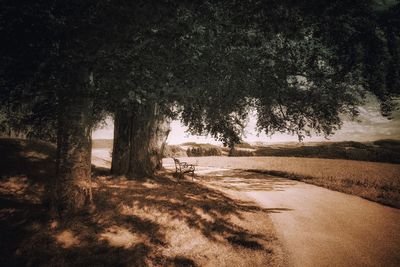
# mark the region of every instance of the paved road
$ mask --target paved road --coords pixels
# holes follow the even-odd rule
[[[270,214],[278,232],[280,238],[287,250],[290,266],[400,266],[400,210],[388,207],[354,196],[291,180],[259,174],[237,171],[220,171],[212,173],[209,168],[202,174],[221,178],[209,181],[209,185],[227,191],[239,198],[246,199],[252,199],[262,207],[270,210]]]

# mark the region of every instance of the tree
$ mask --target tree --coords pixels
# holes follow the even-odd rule
[[[134,178],[151,177],[155,171],[161,169],[162,165],[162,157],[167,137],[170,131],[170,119],[164,115],[159,104],[155,103],[149,103],[141,106],[129,111],[120,111],[115,115],[114,126],[114,139],[112,159],[112,174],[125,175],[130,178]]]
[[[290,6],[288,2],[264,1],[233,3],[220,9],[218,14],[228,14],[221,17],[234,18],[222,25],[235,25],[235,31],[230,33],[237,37],[227,41],[221,35],[217,43],[226,50],[213,56],[217,59],[211,63],[212,69],[222,72],[220,78],[212,81],[209,87],[218,86],[211,93],[207,90],[201,91],[193,101],[186,103],[182,119],[193,133],[209,133],[228,145],[237,139],[249,108],[257,109],[258,116],[258,129],[270,135],[276,132],[286,132],[296,135],[301,139],[315,132],[329,137],[341,124],[340,114],[347,113],[353,117],[357,115],[357,107],[362,101],[364,92],[373,92],[381,101],[383,114],[389,114],[394,107],[390,99],[400,94],[386,82],[386,75],[393,77],[396,70],[389,71],[388,62],[392,62],[390,66],[396,65],[396,52],[388,53],[389,50],[396,51],[385,40],[386,36],[398,35],[398,26],[394,26],[398,13],[399,4],[390,7],[388,11],[391,22],[386,22],[386,14],[375,11],[372,1],[339,1],[299,2]],[[224,72],[226,59],[235,59],[235,51],[240,51],[239,64],[232,62],[227,64],[230,70]],[[232,40],[241,41],[236,47],[232,46]],[[214,92],[226,92],[216,96]],[[240,10],[241,16],[235,16]],[[241,79],[246,78],[246,85]],[[235,73],[233,65],[237,67]]]
[[[306,1],[309,2],[300,5],[301,11],[308,15],[308,23],[314,25],[316,36],[320,37],[327,46],[331,47],[337,57],[337,61],[342,67],[342,72],[349,72],[358,73],[359,81],[365,90],[369,91],[378,97],[381,103],[382,114],[388,117],[395,106],[392,99],[400,93],[398,85],[400,80],[398,73],[398,66],[399,62],[398,49],[400,6],[399,1],[381,1],[377,0],[359,1],[348,1],[338,0],[336,1]]]
[[[170,130],[168,119],[164,116],[160,107],[157,103],[149,103],[149,104],[141,107],[139,112],[135,112],[133,118],[133,128],[131,137],[130,164],[127,175],[129,177],[134,177],[139,178],[152,176],[156,170],[158,170],[163,166],[161,161],[166,140]]]
[[[117,131],[113,159],[113,171],[134,178],[152,175],[159,166],[163,141],[168,132],[168,119],[179,116],[192,133],[208,133],[230,147],[240,141],[243,126],[250,110],[255,109],[258,114],[258,129],[268,134],[287,132],[298,135],[300,139],[315,132],[325,135],[331,135],[341,124],[340,113],[358,114],[356,109],[364,91],[371,91],[381,99],[383,112],[388,115],[393,108],[390,100],[397,95],[399,48],[398,3],[383,11],[374,9],[372,1],[282,1],[200,1],[193,3],[186,1],[71,1],[43,0],[36,2],[2,0],[1,23],[2,36],[7,36],[6,44],[1,50],[0,80],[3,92],[0,101],[18,107],[18,96],[31,96],[33,100],[27,100],[28,106],[46,107],[43,113],[35,108],[32,115],[26,105],[19,109],[24,118],[37,118],[38,123],[32,123],[33,127],[43,126],[57,135],[57,177],[55,181],[55,202],[61,212],[78,210],[90,201],[90,129],[108,113],[115,114]],[[42,123],[45,117],[51,118],[52,124]],[[14,125],[23,125],[18,115]]]
[[[57,153],[57,179],[55,185],[55,205],[58,210],[72,212],[78,211],[85,207],[87,203],[92,200],[91,189],[91,137],[92,123],[91,114],[93,106],[93,101],[90,96],[93,85],[93,83],[87,69],[77,69],[78,73],[74,75],[75,79],[70,82],[68,95],[59,95],[58,116]]]
[[[99,59],[106,57],[113,52],[112,43],[105,42],[104,33],[107,37],[115,37],[115,42],[121,42],[121,36],[114,32],[112,16],[108,20],[104,20],[109,14],[109,10],[114,11],[120,7],[107,8],[110,3],[104,1],[93,3],[89,1],[74,1],[66,3],[62,1],[47,1],[43,0],[32,4],[27,1],[2,1],[2,31],[8,33],[7,45],[3,47],[2,52],[1,80],[5,82],[3,89],[9,92],[17,91],[19,95],[44,96],[47,91],[52,92],[44,100],[57,110],[55,118],[57,137],[57,175],[54,182],[54,192],[53,205],[61,213],[80,210],[90,201],[90,189],[91,167],[90,157],[91,149],[91,128],[95,121],[92,116],[94,110],[93,102],[96,89],[95,83]],[[120,17],[120,23],[124,24],[126,16]]]

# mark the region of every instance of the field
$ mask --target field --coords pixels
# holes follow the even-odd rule
[[[316,158],[339,159],[344,159],[366,161],[396,163],[400,163],[400,140],[379,140],[372,142],[356,142],[352,141],[332,142],[295,143],[277,144],[266,146],[259,146],[254,152],[254,156],[273,156],[296,157]]]
[[[395,164],[346,160],[308,158],[288,157],[197,157],[195,158],[191,157],[182,159],[201,166],[250,170],[298,180],[346,193],[355,195],[384,204],[400,208],[400,164]]]

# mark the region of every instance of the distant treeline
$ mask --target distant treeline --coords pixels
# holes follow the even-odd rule
[[[222,151],[220,148],[216,147],[207,148],[197,147],[198,148],[194,147],[190,148],[187,148],[186,153],[188,157],[208,156],[220,156],[222,155]]]
[[[268,147],[260,148],[255,151],[255,156],[288,156],[297,157],[320,158],[341,159],[345,159],[365,161],[385,162],[394,163],[400,163],[400,141],[394,140],[381,140],[369,143],[351,142],[322,143],[310,146],[306,145],[295,147]]]
[[[295,157],[319,158],[342,159],[395,163],[400,163],[400,140],[377,140],[379,141],[361,143],[352,141],[340,142],[324,142],[309,144],[305,143],[293,144],[273,144],[269,146],[252,146],[248,144],[242,144],[236,147],[230,156],[242,157],[255,156]],[[223,155],[228,156],[230,149],[208,144],[188,144],[193,145],[185,149],[180,146],[171,146],[174,148],[165,156],[187,156],[191,157],[200,156],[218,156]],[[177,154],[171,154],[174,150]],[[183,144],[184,148],[187,144]]]

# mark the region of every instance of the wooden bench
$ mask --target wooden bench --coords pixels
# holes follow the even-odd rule
[[[178,179],[184,176],[185,173],[192,173],[192,181],[193,181],[195,173],[194,174],[195,168],[196,167],[192,164],[188,164],[187,162],[182,162],[178,159],[177,158],[173,158],[175,165],[176,170],[175,173],[177,175]]]

